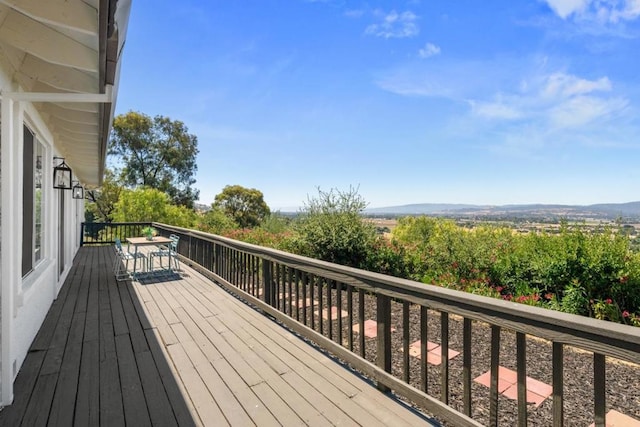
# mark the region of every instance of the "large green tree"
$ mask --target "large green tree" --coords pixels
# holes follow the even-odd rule
[[[115,117],[110,142],[109,154],[116,157],[116,163],[121,169],[121,178],[124,184],[131,188],[142,187],[149,187],[157,189],[168,194],[174,203],[190,207],[198,197],[199,191],[192,187],[195,182],[194,174],[197,170],[196,159],[198,152],[197,137],[190,133],[183,122],[159,115],[152,118],[142,113],[132,111]]]
[[[225,214],[231,218],[242,228],[250,228],[258,226],[270,213],[270,209],[264,200],[262,192],[256,189],[243,187],[239,185],[229,185],[224,188],[220,194],[216,195],[212,207],[221,209]]]
[[[232,218],[224,213],[221,208],[212,208],[200,216],[197,223],[197,226],[199,230],[214,234],[220,235],[237,228],[238,226]]]
[[[167,194],[151,188],[139,188],[135,190],[123,190],[118,201],[115,205],[113,216],[114,221],[119,222],[159,222],[186,228],[194,227],[196,219],[196,213],[191,209],[185,207],[172,204]]]
[[[122,186],[116,179],[114,173],[110,169],[106,169],[102,186],[98,189],[88,190],[86,191],[88,202],[86,205],[86,211],[85,216],[93,220],[89,222],[107,222],[109,223],[113,221],[113,212],[116,204],[119,199],[122,190]]]

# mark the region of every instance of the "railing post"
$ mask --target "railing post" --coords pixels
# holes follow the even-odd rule
[[[214,244],[214,265],[213,270],[214,268],[214,273],[220,276],[221,266],[221,246],[218,244]]]
[[[272,262],[263,259],[262,262],[263,288],[263,299],[265,303],[271,306],[274,306],[274,299],[275,293],[273,288],[274,286],[272,274]]]
[[[85,222],[82,222],[81,225],[80,240],[79,244],[81,248],[82,247],[84,243],[84,238]]]
[[[377,299],[377,365],[386,372],[390,373],[392,360],[391,355],[391,300],[389,296],[378,294]],[[378,382],[377,388],[383,392],[388,392],[390,388]]]

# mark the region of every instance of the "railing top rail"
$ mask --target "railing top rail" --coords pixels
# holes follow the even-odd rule
[[[82,222],[83,225],[88,226],[86,225],[103,226],[123,226],[128,225],[132,226],[141,225],[150,225],[153,223],[148,221],[149,222]]]
[[[331,263],[239,241],[207,233],[153,222],[153,226],[195,237],[253,255],[322,277],[343,283],[372,292],[385,294],[397,299],[412,302],[438,310],[463,316],[467,318],[505,327],[512,330],[563,343],[640,364],[640,328],[585,317],[458,291]]]

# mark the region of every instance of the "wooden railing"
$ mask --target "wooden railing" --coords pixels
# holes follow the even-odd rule
[[[114,244],[116,239],[124,240],[126,237],[137,236],[141,236],[144,227],[151,226],[151,222],[141,223],[89,223],[83,222],[81,225],[80,246],[87,245],[97,245]]]
[[[527,391],[527,345],[537,348],[542,346],[549,364],[549,380],[552,384],[552,425],[561,427],[565,421],[564,384],[564,367],[565,349],[573,352],[575,348],[591,352],[592,365],[583,367],[591,371],[593,420],[596,426],[605,426],[606,392],[606,356],[640,365],[640,329],[613,323],[465,293],[324,262],[196,231],[153,223],[162,235],[176,234],[180,237],[178,251],[183,261],[245,299],[302,336],[335,355],[375,381],[382,390],[391,390],[436,416],[457,426],[477,426],[482,421],[492,426],[499,425],[499,403],[503,412],[504,399],[499,399],[499,365],[510,361],[517,373],[517,398],[508,417],[522,427],[528,424]],[[472,367],[484,362],[491,375],[487,398],[472,386]],[[439,341],[440,366],[427,365],[429,339]],[[454,372],[448,358],[453,342],[461,352],[461,362]],[[365,339],[365,321],[374,318],[376,339]],[[511,355],[500,347],[509,341],[515,349]],[[462,391],[452,398],[450,389],[453,384]],[[488,415],[478,415],[480,407],[488,408]],[[419,341],[419,349],[412,350],[411,343]]]

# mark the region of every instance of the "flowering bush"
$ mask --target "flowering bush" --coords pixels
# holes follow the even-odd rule
[[[401,219],[393,235],[396,242],[405,248],[405,277],[416,279],[426,283],[502,298],[506,300],[640,326],[640,317],[634,314],[640,311],[640,254],[632,251],[628,237],[616,228],[603,228],[595,232],[588,232],[582,227],[563,224],[558,234],[532,233],[521,235],[506,227],[481,226],[471,230],[462,229],[451,220],[422,217]]]
[[[615,304],[611,298],[609,298],[602,300],[590,300],[593,317],[597,319],[603,320],[607,320],[619,322],[622,320],[623,313],[620,311],[619,307]]]

